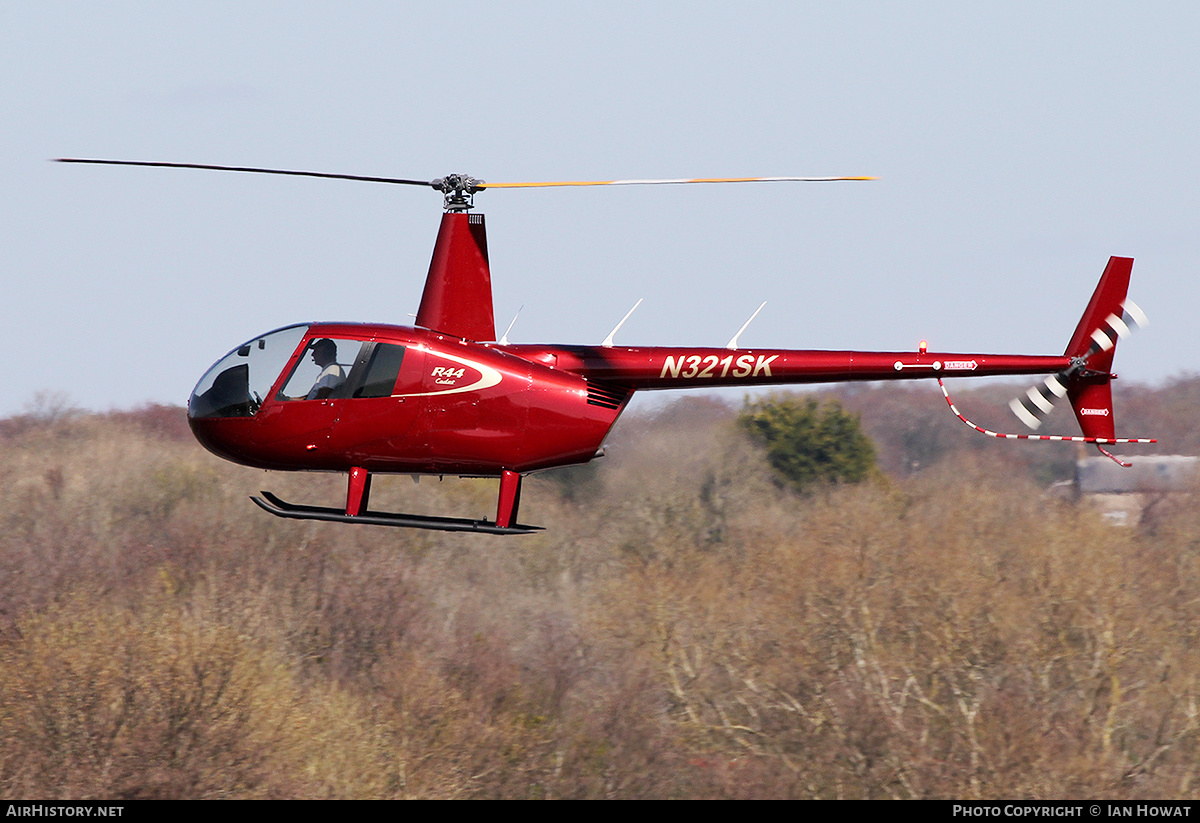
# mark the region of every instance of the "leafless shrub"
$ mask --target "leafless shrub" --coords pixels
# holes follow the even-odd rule
[[[21,621],[19,638],[4,646],[0,682],[0,711],[5,717],[0,783],[8,796],[151,798],[189,798],[354,795],[374,794],[387,787],[387,770],[367,728],[335,695],[309,696],[299,689],[283,664],[254,644],[223,627],[190,619],[167,604],[149,604],[138,610],[118,610],[73,599],[46,613]],[[352,769],[338,767],[338,754],[323,752],[321,743],[336,737],[340,751],[358,750]]]
[[[611,455],[590,474],[529,478],[521,518],[549,527],[538,535],[511,539],[276,520],[255,509],[245,497],[263,486],[297,501],[330,504],[344,496],[344,482],[333,475],[264,474],[221,462],[159,423],[180,410],[87,415],[1,432],[0,564],[0,791],[12,796],[305,797],[1195,797],[1200,748],[1195,649],[1200,647],[1200,510],[1193,497],[1162,507],[1139,529],[1111,529],[1088,509],[1043,498],[1027,461],[931,440],[932,459],[904,479],[830,488],[803,500],[774,486],[761,454],[735,429],[733,408],[701,400],[630,417],[613,433]],[[480,517],[494,509],[495,482],[384,478],[372,490],[380,508]]]

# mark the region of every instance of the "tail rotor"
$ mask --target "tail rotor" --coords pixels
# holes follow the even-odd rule
[[[1118,340],[1128,338],[1136,329],[1145,328],[1149,323],[1147,316],[1132,300],[1126,299],[1120,304],[1121,314],[1111,313],[1088,336],[1089,343],[1084,353],[1075,357],[1075,363],[1071,369],[1048,376],[1039,384],[1030,388],[1023,394],[1010,401],[1009,406],[1015,416],[1031,430],[1037,430],[1059,400],[1068,396],[1072,387],[1084,378],[1106,380],[1111,378],[1106,372],[1092,366],[1092,358],[1098,354],[1112,352]],[[1107,359],[1107,367],[1111,367],[1111,354]]]
[[[1037,430],[1058,401],[1065,397],[1069,399],[1081,429],[1083,436],[1001,434],[976,425],[959,413],[939,377],[939,382],[952,411],[965,423],[981,433],[1000,438],[1093,443],[1106,456],[1123,465],[1129,466],[1104,448],[1104,444],[1153,443],[1153,438],[1116,438],[1111,387],[1113,358],[1117,342],[1149,324],[1145,313],[1126,296],[1133,260],[1112,256],[1064,354],[1071,364],[1067,369],[1047,377],[1010,402],[1011,411],[1028,429]]]
[[[1069,380],[1069,372],[1061,372],[1056,375],[1048,375],[1042,383],[1029,388],[1024,394],[1010,401],[1009,406],[1015,416],[1031,430],[1037,430],[1041,425],[1045,417],[1052,411],[1057,400],[1067,395],[1068,391],[1066,384]]]
[[[1146,314],[1126,295],[1133,262],[1131,258],[1112,257],[1064,353],[1072,361],[1069,369],[1050,376],[1010,402],[1010,408],[1016,417],[1031,430],[1037,430],[1060,398],[1068,397],[1086,436],[1110,439],[1114,436],[1110,383],[1113,358],[1117,341],[1129,337],[1133,330],[1148,325]]]

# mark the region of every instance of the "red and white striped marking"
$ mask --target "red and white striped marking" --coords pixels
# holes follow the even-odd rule
[[[1145,444],[1156,443],[1157,439],[1143,438],[1119,438],[1115,439],[1079,436],[1044,435],[1001,433],[989,430],[974,423],[960,413],[951,399],[942,379],[938,377],[937,381],[951,410],[963,423],[981,433],[992,437],[1004,439],[1031,440],[1092,443],[1098,446],[1102,444]],[[1122,462],[1102,448],[1102,452],[1113,459]]]

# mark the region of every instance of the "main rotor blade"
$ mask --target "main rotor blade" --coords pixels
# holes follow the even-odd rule
[[[639,179],[592,181],[563,181],[487,183],[460,175],[432,180],[421,180],[254,167],[188,163],[71,158],[56,158],[57,162],[67,163],[229,171],[385,183],[428,187],[450,193],[461,187],[463,191],[472,192],[487,189],[641,185],[721,183],[867,181],[878,179],[868,176],[800,177],[681,178],[677,179]]]
[[[479,183],[478,189],[505,188],[579,187],[584,186],[691,184],[706,183],[788,182],[870,181],[878,178],[865,176],[843,176],[841,177],[752,177],[730,178],[654,179],[640,179],[593,181],[516,182],[512,183]]]
[[[431,181],[315,172],[249,167],[202,164],[166,162],[131,161],[115,160],[68,158],[57,158],[56,162],[88,164],[155,167],[215,170],[335,179],[432,187]]]

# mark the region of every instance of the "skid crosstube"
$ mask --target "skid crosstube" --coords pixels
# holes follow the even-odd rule
[[[285,518],[321,520],[335,522],[364,524],[448,531],[459,531],[506,535],[532,533],[542,530],[542,527],[516,524],[503,528],[489,521],[457,518],[366,511],[358,515],[348,515],[341,509],[303,505],[288,503],[270,492],[262,491],[261,497],[251,496],[252,500],[261,508],[274,515]]]

